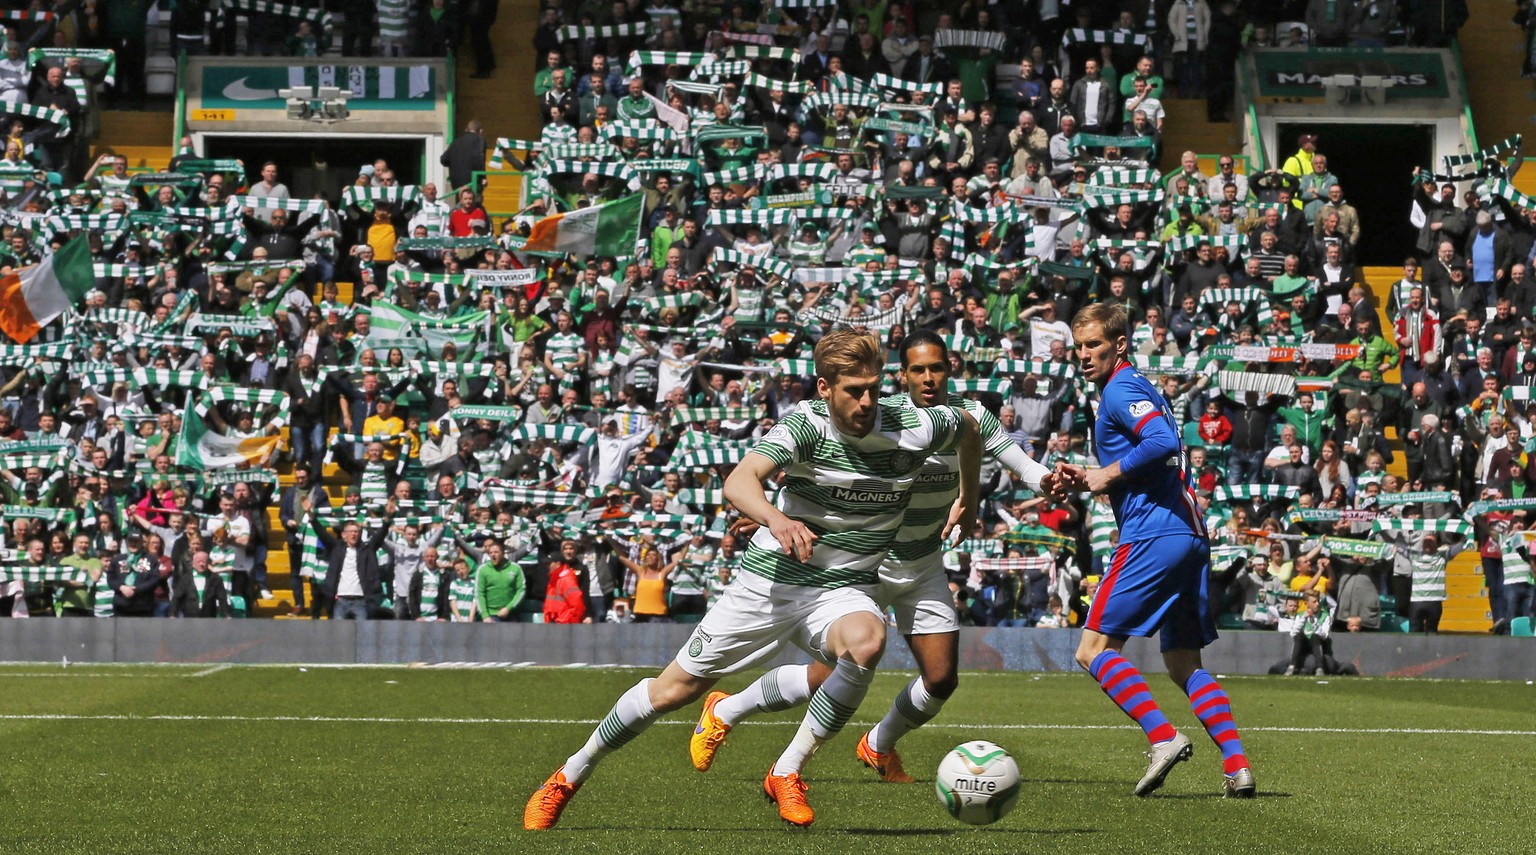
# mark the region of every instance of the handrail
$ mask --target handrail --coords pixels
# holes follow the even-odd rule
[[[186,91],[185,73],[186,69],[186,52],[179,52],[177,59],[177,95],[173,126],[174,134],[171,146],[173,153],[178,152],[185,125]]]
[[[1262,172],[1267,169],[1267,159],[1264,154],[1265,146],[1255,107],[1250,103],[1247,109],[1247,119],[1249,126],[1249,132],[1253,141],[1254,150],[1257,156],[1258,171]]]
[[[456,88],[457,66],[455,54],[450,49],[447,54],[445,70],[446,74],[446,126],[444,134],[444,150],[453,144],[456,126]],[[422,176],[427,173],[428,166],[425,148],[423,148],[421,170]]]
[[[1470,96],[1466,84],[1466,75],[1458,38],[1453,38],[1451,45],[1451,52],[1456,62],[1458,89],[1463,102],[1462,121],[1469,148],[1467,152],[1475,152],[1480,150],[1477,140],[1472,116]]]
[[[1250,167],[1256,159],[1257,171],[1262,172],[1267,169],[1267,160],[1262,132],[1253,98],[1254,92],[1253,83],[1248,66],[1247,57],[1241,57],[1239,61],[1241,84],[1238,89],[1246,103],[1245,118],[1255,157],[1250,158]]]
[[[450,49],[446,58],[447,81],[446,100],[447,126],[445,133],[445,146],[453,144],[456,128],[456,87],[457,65],[455,54]]]
[[[472,185],[477,188],[483,199],[484,188],[488,186],[490,176],[504,176],[515,175],[520,177],[518,199],[519,211],[510,212],[506,216],[510,216],[519,212],[528,205],[528,172],[522,172],[515,170],[505,169],[503,170],[477,170],[472,173]],[[454,192],[457,193],[461,188],[456,188]],[[488,210],[487,213],[498,215]]]

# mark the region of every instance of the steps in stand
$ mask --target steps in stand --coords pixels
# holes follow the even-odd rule
[[[1444,604],[1440,628],[1443,632],[1487,633],[1493,625],[1487,593],[1484,587],[1479,555],[1474,549],[1457,555],[1447,567],[1447,600]],[[1398,267],[1366,267],[1362,271],[1368,291],[1383,323],[1387,323],[1386,310],[1390,289],[1403,275]],[[1403,478],[1408,477],[1402,441],[1393,427],[1387,427],[1386,434],[1395,459],[1386,470]],[[1388,374],[1388,382],[1400,383],[1400,373],[1395,369]],[[1406,605],[1401,613],[1406,617]]]
[[[1235,122],[1213,123],[1207,121],[1207,108],[1205,99],[1188,99],[1168,98],[1163,101],[1165,113],[1161,168],[1166,173],[1177,169],[1182,152],[1191,151],[1204,155],[1234,154],[1240,151],[1241,145],[1238,127]]]
[[[488,156],[492,153],[490,148],[498,137],[538,138],[542,127],[538,101],[532,96],[533,72],[544,65],[543,57],[535,57],[531,45],[533,31],[539,16],[539,4],[534,0],[502,0],[496,21],[492,26],[490,40],[497,53],[497,67],[489,78],[475,79],[473,52],[467,43],[457,52],[455,134],[460,133],[470,120],[477,119],[483,124]],[[512,212],[517,210],[517,189],[502,182],[490,189],[484,206],[490,212]]]
[[[174,154],[174,116],[171,112],[103,110],[100,117],[101,127],[100,134],[91,147],[92,159],[104,153],[122,154],[128,157],[130,167],[143,167],[155,170],[164,170]]]
[[[1532,102],[1523,95],[1532,89],[1532,83],[1520,78],[1526,39],[1520,28],[1512,22],[1513,4],[1491,0],[1468,0],[1469,18],[1458,34],[1465,82],[1471,104],[1473,121],[1479,145],[1488,146],[1517,133],[1531,134],[1536,125]]]

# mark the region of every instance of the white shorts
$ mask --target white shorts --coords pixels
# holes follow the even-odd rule
[[[935,553],[932,557],[913,561],[897,562],[888,558],[879,569],[880,584],[875,594],[876,603],[893,611],[897,629],[903,635],[932,635],[958,631],[960,625],[940,553]]]
[[[826,631],[839,619],[850,614],[868,613],[883,621],[883,614],[874,602],[872,587],[856,586],[828,589],[780,584],[751,572],[741,572],[713,604],[675,658],[678,665],[692,676],[708,678],[723,676],[753,667],[777,654],[788,641],[828,665],[836,659],[825,649]]]

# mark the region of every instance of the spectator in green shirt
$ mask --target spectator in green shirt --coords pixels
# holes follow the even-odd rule
[[[1401,353],[1395,342],[1373,333],[1372,319],[1367,316],[1357,320],[1355,324],[1357,335],[1352,343],[1361,346],[1358,355],[1335,370],[1329,377],[1336,379],[1341,376],[1356,377],[1364,383],[1381,384],[1384,372],[1398,365]]]
[[[532,302],[525,296],[518,296],[513,312],[503,314],[503,325],[512,335],[515,342],[526,343],[551,331],[550,325],[533,312]]]
[[[560,52],[552,50],[546,56],[546,67],[536,72],[533,83],[533,90],[535,98],[542,99],[546,93],[552,89],[554,84],[553,76],[556,71],[563,71],[566,80],[570,81],[575,79],[574,71],[564,65],[562,56]]]
[[[657,113],[655,105],[644,93],[644,83],[637,77],[630,80],[628,86],[628,95],[619,101],[617,113],[619,119],[629,121],[656,121]]]
[[[507,622],[513,620],[513,615],[525,596],[525,579],[522,569],[517,563],[507,560],[504,547],[500,540],[493,538],[486,541],[484,549],[485,561],[479,566],[476,576],[476,601],[478,614],[486,621],[497,622]]]
[[[1135,95],[1134,84],[1136,80],[1144,80],[1148,81],[1150,97],[1161,100],[1164,87],[1164,79],[1159,75],[1154,73],[1154,63],[1151,56],[1141,56],[1136,63],[1135,72],[1121,76],[1119,82],[1119,90],[1123,98],[1130,98]]]
[[[1003,271],[998,274],[996,289],[987,294],[985,304],[988,326],[998,330],[1002,330],[1020,323],[1020,314],[1024,309],[1023,295],[1014,288],[1015,274],[1011,271]]]
[[[1313,280],[1299,272],[1300,258],[1294,254],[1289,254],[1285,257],[1283,273],[1271,280],[1270,287],[1271,292],[1277,296],[1288,297],[1299,292],[1303,292],[1310,287]]]
[[[1204,229],[1195,221],[1192,207],[1187,204],[1179,206],[1177,219],[1166,226],[1161,233],[1160,238],[1163,242],[1168,242],[1177,237],[1198,236],[1204,236]]]
[[[1297,407],[1283,407],[1277,410],[1277,414],[1284,423],[1295,427],[1299,441],[1315,456],[1320,452],[1324,422],[1328,418],[1328,414],[1314,409],[1314,397],[1312,393],[1303,391],[1297,395]]]
[[[80,534],[73,538],[73,553],[59,561],[60,566],[75,568],[86,571],[92,581],[87,583],[65,582],[57,583],[55,589],[55,608],[57,616],[93,617],[92,584],[99,577],[103,568],[103,562],[92,554],[91,539],[88,535]]]
[[[662,219],[655,225],[651,239],[652,263],[658,270],[665,266],[668,249],[676,242],[683,238],[684,229],[676,208],[670,204],[665,204],[661,210]]]

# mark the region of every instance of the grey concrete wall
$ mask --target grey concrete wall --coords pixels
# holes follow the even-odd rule
[[[382,664],[428,662],[528,662],[542,665],[601,664],[662,668],[685,642],[692,626],[649,624],[578,626],[523,624],[466,625],[439,623],[233,620],[226,621],[129,619],[0,620],[0,661],[59,662],[269,663]],[[1367,634],[1335,638],[1336,657],[1371,676],[1536,680],[1536,640],[1504,637]],[[997,629],[967,628],[961,634],[961,668],[978,670],[1071,671],[1078,632],[1069,630]],[[1228,632],[1206,652],[1205,663],[1214,673],[1261,674],[1290,653],[1290,638],[1263,632]],[[1126,652],[1147,672],[1162,670],[1155,639],[1132,641]],[[885,667],[910,669],[914,664],[901,639],[892,634]],[[781,652],[773,662],[799,661],[804,654],[792,649]]]

